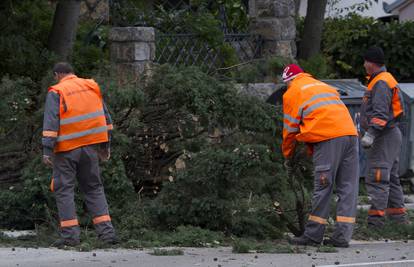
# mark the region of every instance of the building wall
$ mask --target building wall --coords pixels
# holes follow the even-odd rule
[[[335,9],[338,9],[349,7],[355,4],[364,2],[364,0],[343,0],[334,5],[330,5],[328,0],[327,10],[325,16],[328,17],[335,17],[344,16],[348,14],[348,12],[344,10],[341,14]],[[382,17],[389,16],[383,9],[383,4],[384,0],[378,0],[378,3],[373,2],[373,5],[368,9],[361,12],[356,12],[356,13],[366,17],[371,17],[378,18]],[[307,4],[308,0],[301,0],[299,11],[300,16],[306,16]]]
[[[414,21],[414,1],[411,1],[411,3],[405,6],[400,10],[399,15],[399,19],[401,22],[406,21]]]

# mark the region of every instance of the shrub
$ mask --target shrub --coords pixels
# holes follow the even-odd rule
[[[255,98],[238,93],[233,83],[219,81],[195,68],[173,68],[169,66],[160,66],[153,70],[151,79],[134,83],[123,84],[113,80],[100,79],[100,84],[113,115],[115,124],[112,159],[103,165],[102,175],[113,221],[123,239],[131,238],[153,240],[160,236],[153,230],[180,230],[181,225],[219,231],[240,236],[246,235],[262,238],[280,238],[287,222],[294,225],[297,220],[295,211],[297,200],[295,193],[297,184],[286,178],[279,149],[281,111]],[[51,172],[41,164],[40,133],[42,101],[38,100],[27,107],[22,104],[22,111],[15,113],[21,118],[22,128],[31,126],[30,131],[14,132],[30,145],[20,166],[22,173],[22,183],[14,188],[0,191],[0,198],[5,203],[0,211],[1,227],[31,228],[38,224],[45,224],[56,228],[57,219],[55,203],[49,188]],[[4,90],[5,99],[21,99],[20,94],[32,93],[31,87],[38,90],[37,84],[24,79],[13,82],[6,79],[0,86],[0,90]],[[84,208],[81,195],[77,194],[76,199],[81,226],[91,226],[91,219]],[[14,114],[13,105],[2,105],[0,109],[7,114]],[[185,238],[178,243],[189,243],[195,236],[180,234]],[[276,200],[285,211],[283,217],[274,205]],[[3,129],[13,129],[13,124],[2,123]],[[16,84],[22,89],[16,92],[10,89]],[[203,233],[194,228],[194,234],[202,237]],[[40,94],[34,99],[45,97]]]
[[[285,175],[277,158],[265,145],[242,145],[232,150],[214,149],[206,150],[190,157],[186,162],[189,166],[183,171],[178,171],[176,180],[165,185],[163,189],[153,203],[152,212],[155,217],[156,225],[172,228],[182,224],[189,224],[213,230],[218,230],[242,236],[252,236],[260,238],[280,238],[284,230],[284,223],[280,219],[273,205],[273,201],[277,198],[282,200],[283,206],[290,206],[289,202],[295,197],[287,192],[289,187]]]
[[[277,56],[266,59],[260,59],[252,61],[234,68],[229,69],[226,71],[221,71],[220,74],[228,78],[231,77],[235,81],[239,83],[251,83],[274,82],[282,82],[279,79],[283,70],[285,66],[291,63],[295,63],[297,61],[295,59],[280,57],[281,56]]]
[[[366,18],[353,14],[343,18],[329,19],[325,21],[322,44],[322,50],[325,55],[331,58],[331,64],[339,78],[350,78],[359,77],[362,81],[366,75],[363,66],[363,60],[362,56],[368,47],[375,45],[382,47],[384,50],[386,58],[386,63],[388,70],[396,76],[399,81],[414,81],[414,67],[411,63],[414,59],[414,47],[411,45],[414,41],[414,22],[406,22],[400,23],[395,21],[388,23],[381,22],[370,18]]]
[[[325,56],[321,54],[319,54],[307,60],[299,60],[299,63],[305,72],[312,74],[315,78],[322,78],[329,79],[336,78],[331,66],[329,64],[329,59]]]

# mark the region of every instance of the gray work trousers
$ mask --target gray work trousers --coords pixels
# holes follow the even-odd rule
[[[366,150],[367,154],[368,173],[365,182],[366,188],[371,200],[371,206],[368,214],[368,224],[378,226],[383,226],[386,212],[390,219],[403,223],[407,220],[407,216],[404,205],[404,197],[398,173],[399,169],[399,158],[402,142],[402,134],[398,127],[383,130],[379,136],[375,138],[374,142],[372,147]]]
[[[100,175],[99,161],[95,145],[89,145],[66,152],[55,153],[53,164],[53,168],[54,190],[61,227],[60,233],[62,238],[79,240],[80,230],[77,220],[76,210],[74,198],[75,182],[77,177],[80,189],[84,195],[85,202],[89,212],[93,217],[95,229],[99,238],[104,240],[115,238],[115,232],[109,217],[108,207]]]
[[[313,156],[314,170],[314,190],[312,200],[312,210],[305,228],[305,236],[316,242],[322,241],[329,214],[332,192],[336,183],[336,191],[338,199],[336,210],[336,218],[335,229],[332,238],[340,242],[349,242],[351,238],[354,226],[357,209],[357,201],[359,182],[358,142],[358,136],[343,136],[314,144],[314,152]]]

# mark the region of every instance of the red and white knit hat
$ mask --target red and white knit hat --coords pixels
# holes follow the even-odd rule
[[[289,64],[291,65],[286,66],[283,72],[282,76],[283,82],[286,82],[291,80],[295,78],[298,74],[303,73],[303,71],[298,65],[294,64]]]

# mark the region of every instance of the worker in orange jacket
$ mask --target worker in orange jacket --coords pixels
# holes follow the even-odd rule
[[[298,245],[318,245],[323,241],[327,244],[339,247],[348,247],[352,234],[355,221],[358,190],[359,169],[358,158],[358,142],[357,131],[347,109],[336,90],[327,84],[315,79],[311,75],[306,73],[297,65],[291,64],[285,68],[282,77],[288,87],[287,91],[283,96],[283,108],[284,118],[282,151],[286,160],[285,165],[288,169],[292,168],[292,163],[296,145],[298,141],[305,143],[313,148],[314,178],[314,190],[312,200],[312,208],[303,236],[292,238],[291,243]],[[336,184],[337,202],[335,231],[330,239],[323,240],[325,228],[329,214],[330,200],[333,192],[334,184]]]
[[[367,157],[367,165],[368,173],[365,180],[366,189],[371,199],[371,206],[368,212],[368,225],[374,227],[383,226],[386,213],[390,219],[398,223],[408,224],[409,222],[404,204],[404,197],[399,178],[399,158],[402,142],[402,135],[400,130],[398,124],[404,113],[404,103],[401,91],[396,80],[386,69],[384,64],[385,58],[383,50],[378,47],[370,47],[364,55],[364,67],[369,77],[368,86],[363,98],[363,102],[361,108],[361,127],[365,132],[361,140],[362,146],[366,149]]]
[[[108,210],[108,206],[100,177],[99,160],[108,160],[110,156],[109,144],[112,127],[111,118],[103,101],[99,87],[93,79],[83,79],[76,76],[70,64],[63,62],[55,64],[53,71],[57,84],[50,87],[47,94],[44,115],[42,145],[43,143],[43,162],[53,168],[53,175],[51,187],[55,194],[60,222],[60,232],[61,238],[51,245],[58,247],[69,246],[77,246],[80,242],[80,230],[74,200],[75,179],[77,178],[81,190],[84,194],[87,207],[92,216],[94,225],[99,238],[106,244],[116,244],[117,240]]]

